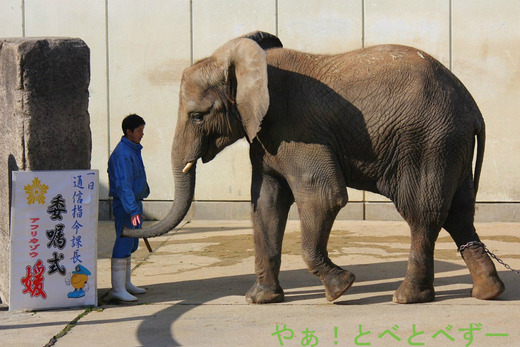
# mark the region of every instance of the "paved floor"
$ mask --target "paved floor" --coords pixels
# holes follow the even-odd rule
[[[32,312],[9,312],[6,306],[0,306],[0,346],[241,346],[352,346],[357,345],[388,346],[418,345],[431,346],[487,346],[492,345],[517,346],[520,340],[518,321],[520,314],[520,277],[497,263],[497,269],[506,286],[506,292],[496,301],[480,301],[469,297],[471,278],[446,231],[441,233],[436,248],[436,301],[427,304],[401,305],[392,303],[392,295],[405,274],[409,245],[408,228],[402,222],[376,222],[342,221],[335,224],[329,241],[329,252],[333,261],[356,274],[357,281],[346,294],[333,303],[326,302],[321,282],[307,271],[301,258],[298,222],[289,222],[285,236],[280,282],[286,293],[285,303],[264,305],[247,305],[243,296],[254,282],[252,232],[249,221],[195,221],[181,226],[178,230],[150,240],[153,250],[150,254],[142,244],[134,256],[133,282],[149,289],[135,304],[119,304],[110,300],[110,254],[113,238],[112,222],[100,222],[98,235],[98,283],[99,307]],[[520,224],[485,223],[476,225],[481,237],[489,248],[515,269],[520,269]]]

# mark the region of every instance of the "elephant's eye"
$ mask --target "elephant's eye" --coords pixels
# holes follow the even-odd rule
[[[207,114],[200,112],[192,112],[191,114],[190,112],[190,117],[193,123],[198,124],[199,124],[203,121],[204,117]]]

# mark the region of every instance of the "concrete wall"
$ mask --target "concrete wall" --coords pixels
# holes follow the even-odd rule
[[[192,62],[210,54],[219,46],[232,38],[257,29],[277,34],[286,47],[308,51],[333,53],[383,43],[398,43],[416,46],[432,54],[458,75],[476,99],[487,121],[487,145],[477,215],[478,220],[520,221],[520,113],[520,63],[520,1],[502,0],[262,0],[253,1],[231,0],[97,0],[81,1],[59,0],[1,0],[0,5],[0,36],[70,36],[82,38],[90,47],[92,72],[89,111],[92,119],[93,145],[92,167],[105,172],[109,154],[121,137],[120,122],[126,114],[136,112],[147,120],[143,153],[152,191],[147,208],[149,216],[161,217],[168,209],[173,193],[169,162],[171,141],[176,121],[180,78],[183,69]],[[249,212],[250,167],[247,142],[240,141],[227,149],[212,162],[198,166],[198,178],[195,196],[196,201],[191,212],[192,218],[248,218]],[[392,205],[379,196],[358,191],[349,191],[351,202],[340,218],[399,219]],[[107,200],[107,176],[101,175],[100,199]],[[106,204],[102,204],[100,216],[107,216]]]

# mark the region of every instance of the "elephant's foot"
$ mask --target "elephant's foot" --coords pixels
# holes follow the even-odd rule
[[[433,286],[427,286],[415,285],[411,283],[406,278],[396,291],[393,296],[393,302],[403,304],[430,302],[434,300],[435,296],[435,292]]]
[[[284,299],[284,293],[282,288],[278,285],[273,285],[261,284],[257,281],[249,290],[246,294],[246,302],[253,304],[258,304],[273,303],[282,302]]]
[[[492,299],[504,292],[505,288],[504,284],[499,278],[494,264],[486,252],[483,245],[479,243],[465,248],[460,252],[467,265],[473,280],[473,288],[471,292],[471,296],[483,300]]]
[[[322,277],[322,282],[325,288],[326,296],[327,301],[334,301],[342,295],[351,287],[355,280],[355,275],[347,271],[337,267],[334,271],[327,275]]]

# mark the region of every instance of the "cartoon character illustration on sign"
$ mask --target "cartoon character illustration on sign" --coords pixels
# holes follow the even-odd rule
[[[92,273],[82,265],[78,265],[75,267],[75,271],[72,271],[72,275],[70,278],[70,285],[74,286],[74,291],[68,293],[68,298],[79,298],[85,296],[85,291],[88,291],[88,277]]]

